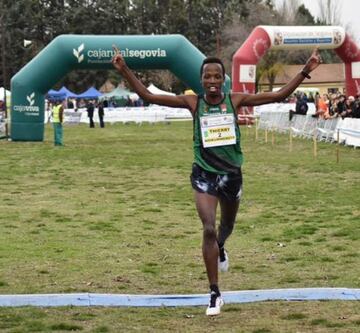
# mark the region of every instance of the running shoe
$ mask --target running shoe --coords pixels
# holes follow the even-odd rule
[[[214,316],[219,315],[221,311],[221,307],[223,306],[224,302],[220,295],[219,295],[214,291],[212,291],[210,295],[210,301],[206,311],[206,315],[209,316]]]
[[[228,256],[226,251],[223,247],[219,249],[219,256],[218,263],[218,267],[221,272],[227,272],[229,268],[229,261]]]

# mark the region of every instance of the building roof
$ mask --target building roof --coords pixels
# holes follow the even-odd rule
[[[344,82],[345,80],[345,69],[343,63],[337,63],[333,64],[321,64],[311,75],[311,79],[307,79],[302,83],[311,84],[321,83]],[[276,77],[274,85],[280,85],[285,84],[298,73],[299,73],[305,65],[284,65],[282,70]],[[259,83],[262,85],[270,84],[269,83],[266,77],[261,78]]]
[[[115,85],[113,84],[112,83],[108,78],[105,83],[100,87],[99,91],[102,93],[108,93],[114,90],[115,89]]]

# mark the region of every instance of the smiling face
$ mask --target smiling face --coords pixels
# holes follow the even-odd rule
[[[209,96],[217,96],[222,94],[221,89],[224,82],[224,77],[222,67],[219,63],[208,63],[204,65],[201,79],[205,94]]]

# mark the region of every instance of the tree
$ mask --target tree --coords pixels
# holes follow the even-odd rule
[[[340,25],[342,20],[341,15],[342,3],[338,1],[332,0],[318,0],[319,12],[319,22],[326,25]]]
[[[279,74],[283,72],[283,66],[281,58],[281,54],[278,53],[280,52],[274,51],[269,51],[266,55],[260,62],[257,67],[257,84],[260,79],[265,78],[268,80],[269,84],[269,91],[272,91],[276,78]]]
[[[276,25],[294,25],[299,6],[299,0],[289,0],[285,1],[285,0],[278,6],[276,16]]]
[[[5,17],[6,13],[4,2],[1,2],[0,13],[0,43],[1,47],[0,62],[1,65],[0,70],[0,75],[1,80],[0,83],[0,87],[4,86],[5,88],[9,88],[8,81],[8,69],[6,65],[6,33],[5,35],[6,29]]]
[[[296,12],[295,19],[295,24],[298,25],[315,25],[315,19],[307,8],[306,8],[303,4],[299,6]]]
[[[3,0],[1,3],[0,13],[1,55],[0,59],[1,63],[1,73],[2,83],[5,87],[10,88],[10,79],[18,70],[28,60],[28,56],[22,46],[24,37],[24,28],[27,24],[27,15],[19,15],[20,12],[29,12],[30,4],[23,0],[13,2],[9,0]]]
[[[16,0],[0,0],[0,84],[9,87],[10,78],[57,36],[63,34],[117,34],[121,35],[140,34],[182,34],[206,55],[219,55],[224,61],[226,69],[229,73],[233,54],[257,25],[313,24],[313,17],[304,6],[296,6],[297,0],[287,1],[282,10],[276,9],[272,0]],[[115,80],[121,79],[115,71],[75,71],[67,75],[55,88],[65,85],[77,93],[83,91],[92,85],[100,86],[109,77]],[[140,74],[146,82],[153,82],[166,90],[170,83],[172,90],[178,92],[185,86],[166,71],[147,71]],[[288,52],[280,53],[276,61],[285,63],[290,60],[299,62],[307,60],[308,54],[306,50],[298,53]],[[32,46],[26,49],[22,47],[24,38],[32,41]]]
[[[342,18],[341,17],[341,12],[342,6],[341,2],[332,0],[317,0],[319,9],[319,17],[317,21],[318,25],[341,25]],[[324,63],[338,63],[342,62],[338,56],[333,51],[327,50],[322,50],[321,52],[322,58]]]
[[[225,67],[229,74],[231,71],[232,57],[237,50],[245,41],[256,26],[264,24],[269,25],[275,24],[277,12],[273,8],[271,3],[267,4],[260,2],[246,2],[246,9],[242,10],[243,16],[241,16],[237,13],[233,13],[227,25],[223,28],[222,37],[223,44],[221,56],[224,61]]]

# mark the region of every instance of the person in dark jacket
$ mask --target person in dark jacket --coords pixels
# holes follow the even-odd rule
[[[100,127],[103,128],[105,127],[104,120],[104,107],[103,102],[99,102],[97,106],[98,108],[98,112]]]
[[[307,98],[305,94],[301,93],[300,92],[297,96],[297,99],[295,107],[295,111],[291,110],[289,112],[289,120],[291,121],[293,117],[294,114],[305,115],[307,114],[308,109]]]
[[[87,107],[87,111],[89,120],[89,126],[90,128],[94,128],[95,126],[93,119],[94,113],[94,105],[92,101],[90,100],[88,103]]]

